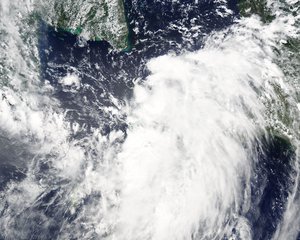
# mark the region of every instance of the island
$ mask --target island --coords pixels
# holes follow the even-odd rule
[[[45,4],[43,4],[41,9],[42,17],[45,22],[59,30],[64,30],[83,37],[88,40],[105,40],[111,44],[115,49],[122,50],[128,48],[128,36],[129,32],[124,7],[124,2],[121,0],[63,0],[65,1],[57,0],[49,1]]]

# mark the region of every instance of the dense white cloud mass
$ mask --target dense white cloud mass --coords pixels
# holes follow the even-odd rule
[[[29,28],[20,20],[34,8],[30,1],[15,1],[1,0],[0,16],[7,21],[0,21],[0,28],[5,34],[0,36],[0,71],[1,75],[0,92],[0,129],[11,143],[17,142],[21,147],[11,151],[24,162],[15,164],[20,167],[26,165],[26,177],[20,181],[11,181],[1,193],[0,210],[0,235],[10,239],[22,239],[30,234],[30,223],[44,222],[46,227],[52,224],[49,216],[41,215],[34,206],[53,191],[59,192],[44,207],[60,200],[65,211],[62,215],[68,215],[71,220],[62,220],[58,239],[162,240],[220,239],[225,235],[234,239],[252,239],[252,227],[245,216],[251,205],[251,177],[261,141],[271,127],[291,141],[297,153],[298,142],[297,123],[299,112],[295,98],[295,83],[291,83],[276,60],[275,48],[279,48],[290,38],[298,37],[295,23],[300,18],[282,14],[278,8],[275,20],[269,24],[264,24],[255,16],[239,20],[232,26],[222,31],[210,33],[204,45],[199,51],[164,55],[150,60],[147,64],[150,73],[148,77],[136,83],[133,89],[133,97],[123,105],[114,98],[110,98],[115,107],[106,107],[100,110],[119,118],[126,115],[125,123],[129,125],[126,134],[119,129],[104,135],[100,128],[93,128],[83,138],[71,137],[86,127],[65,117],[66,113],[52,94],[53,89],[48,82],[39,82],[39,60],[36,37]],[[296,173],[295,186],[290,193],[284,217],[273,239],[297,239],[299,222],[298,175],[298,155],[293,166]],[[65,92],[77,93],[83,85],[79,76],[72,73],[61,77],[58,82]],[[281,105],[284,100],[294,114],[286,123],[281,119]],[[18,5],[24,3],[27,7],[19,10]],[[232,232],[233,227],[238,234]]]

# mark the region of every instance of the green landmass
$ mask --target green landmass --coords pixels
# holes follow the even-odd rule
[[[261,17],[262,21],[265,22],[270,22],[275,18],[271,11],[267,6],[267,1],[265,0],[239,0],[238,2],[238,6],[240,13],[241,16],[248,17],[252,15],[252,14],[256,14]]]
[[[119,50],[126,50],[130,47],[129,38],[129,28],[125,14],[124,3],[122,0],[67,0],[63,1],[59,0],[55,0],[48,3],[42,4],[40,10],[42,18],[49,24],[60,30],[64,30],[76,35],[81,35],[89,40],[99,41],[100,40],[106,40],[115,48]]]
[[[272,135],[287,140],[291,135],[291,131],[295,126],[295,121],[297,121],[294,116],[299,116],[298,109],[295,104],[300,102],[300,91],[295,91],[295,97],[288,94],[279,86],[272,86],[278,98],[267,103],[268,114],[270,118],[277,121],[271,121],[270,127],[267,131]],[[274,62],[280,67],[285,77],[285,81],[288,81],[290,85],[296,89],[300,89],[299,78],[300,80],[300,39],[297,36],[293,37],[288,37],[287,39],[283,39],[274,46],[272,47],[275,54]],[[264,24],[270,24],[275,19],[275,15],[267,4],[267,0],[239,0],[238,5],[241,17],[248,17],[254,14],[258,15]],[[295,17],[299,15],[300,9],[300,3],[289,3],[284,0],[279,0],[276,6],[282,12]],[[300,28],[300,20],[295,18],[296,20],[294,24],[295,28]]]

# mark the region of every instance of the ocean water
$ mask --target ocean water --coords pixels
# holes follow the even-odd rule
[[[125,9],[131,31],[129,41],[133,48],[129,51],[116,51],[105,41],[93,42],[66,32],[57,31],[37,17],[35,10],[42,1],[3,0],[0,4],[0,87],[0,239],[100,239],[131,240],[262,239],[297,240],[300,230],[299,207],[299,157],[298,153],[299,107],[299,1],[267,2],[274,17],[273,22],[265,23],[256,15],[246,17],[240,16],[236,1],[125,1]]]

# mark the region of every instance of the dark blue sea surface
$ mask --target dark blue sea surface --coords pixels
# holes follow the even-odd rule
[[[251,183],[251,206],[249,210],[245,215],[251,224],[252,228],[252,235],[253,239],[262,240],[271,239],[282,219],[284,214],[289,193],[291,192],[291,186],[293,186],[296,173],[293,169],[293,164],[295,160],[295,151],[288,140],[275,136],[269,136],[268,139],[263,138],[258,150],[259,159],[255,159],[256,163],[254,167],[254,172]]]
[[[78,37],[66,32],[58,32],[53,28],[41,23],[39,47],[42,66],[41,75],[43,80],[48,80],[55,89],[55,96],[60,100],[62,107],[69,110],[70,119],[83,122],[91,126],[97,126],[102,119],[106,117],[104,113],[99,111],[103,105],[108,106],[112,104],[107,95],[111,94],[118,99],[130,98],[132,93],[133,81],[137,79],[144,79],[148,73],[145,64],[150,59],[171,52],[178,54],[185,50],[190,51],[202,48],[205,36],[213,31],[220,30],[232,24],[238,15],[235,0],[228,1],[227,7],[234,12],[226,17],[219,16],[216,11],[221,4],[214,1],[194,1],[176,1],[125,1],[125,8],[130,31],[129,44],[133,46],[130,52],[116,51],[105,41],[87,41],[83,47]],[[60,78],[74,72],[79,75],[85,87],[77,93],[66,93],[58,82]],[[82,100],[87,96],[87,101]],[[100,97],[101,93],[105,96]]]
[[[103,111],[103,106],[114,106],[111,95],[121,103],[132,97],[133,82],[138,79],[145,79],[149,73],[146,67],[147,60],[169,53],[179,54],[185,51],[194,51],[202,48],[206,36],[213,31],[221,30],[231,25],[239,16],[236,0],[228,0],[227,7],[232,10],[232,14],[222,18],[216,11],[221,4],[214,1],[196,1],[192,0],[172,1],[133,1],[125,0],[125,8],[130,30],[129,41],[133,48],[129,51],[116,51],[105,41],[86,41],[67,32],[57,31],[52,27],[41,22],[39,36],[39,51],[41,63],[41,81],[50,83],[54,90],[53,95],[59,102],[61,108],[67,111],[67,118],[71,121],[80,123],[85,128],[71,137],[80,139],[91,133],[91,128],[101,128],[104,135],[113,130],[119,129],[126,133],[126,116],[117,118]],[[256,160],[257,164],[253,168],[254,173],[251,184],[252,192],[250,210],[243,214],[251,224],[253,233],[253,240],[266,240],[271,238],[281,220],[292,181],[292,161],[295,156],[294,151],[288,141],[275,137],[271,137],[266,140],[262,136],[263,147],[258,148],[260,158]],[[33,239],[56,239],[59,235],[61,226],[64,221],[71,222],[76,218],[76,214],[70,214],[68,204],[63,202],[63,196],[70,193],[66,183],[58,179],[54,179],[51,187],[40,196],[33,206],[21,213],[28,218],[19,217],[20,221],[16,222],[15,229],[20,229]],[[0,167],[0,190],[9,180],[24,177],[26,173],[25,169],[18,170],[4,161],[0,161],[4,165]],[[79,76],[83,87],[75,92],[65,91],[59,80],[67,75],[73,73]],[[47,175],[50,167],[46,161],[40,161],[39,166],[41,177]],[[90,204],[101,199],[101,195],[96,194],[86,198],[82,204]],[[0,159],[6,159],[9,155],[2,151]],[[2,149],[7,144],[1,144]],[[224,236],[225,240],[230,236]]]

